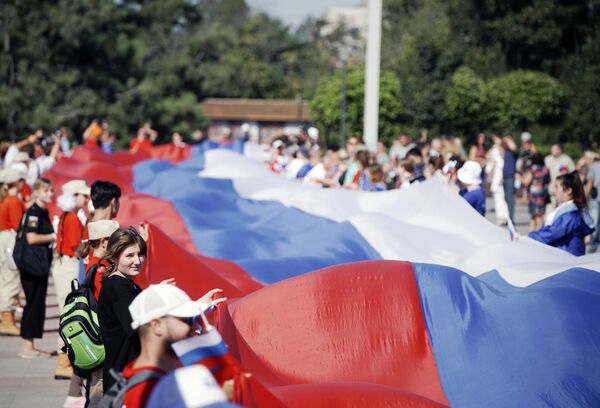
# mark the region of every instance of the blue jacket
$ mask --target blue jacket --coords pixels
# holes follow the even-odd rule
[[[460,190],[459,194],[478,212],[483,216],[485,216],[486,209],[485,204],[485,193],[482,188],[478,188],[478,189],[470,191],[466,190],[467,189]]]
[[[584,238],[595,230],[587,224],[582,215],[581,211],[569,211],[557,217],[552,224],[543,227],[536,231],[531,232],[528,237],[544,243],[564,250],[576,256],[580,256],[585,254],[585,245]]]

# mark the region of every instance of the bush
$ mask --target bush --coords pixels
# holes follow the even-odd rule
[[[320,81],[311,103],[311,116],[317,126],[323,130],[325,134],[329,135],[328,140],[337,141],[339,136],[341,94],[342,88],[341,70],[332,77],[326,78]],[[399,99],[400,91],[400,82],[394,74],[388,71],[381,71],[380,80],[379,111],[379,141],[389,144],[398,132],[402,109]],[[363,128],[364,100],[364,78],[365,72],[363,68],[353,68],[348,71],[346,84],[346,119],[345,138],[353,134],[362,134]]]
[[[565,103],[565,93],[560,83],[553,78],[543,73],[531,71],[513,71],[490,80],[485,87],[484,97],[486,104],[486,114],[490,123],[500,129],[517,131],[524,130],[533,125],[551,125],[560,121]]]
[[[481,126],[482,116],[485,103],[484,96],[485,98],[484,90],[485,84],[483,80],[477,76],[473,70],[464,66],[458,69],[452,76],[451,83],[446,96],[446,115],[453,129],[457,130],[465,134],[473,134]]]

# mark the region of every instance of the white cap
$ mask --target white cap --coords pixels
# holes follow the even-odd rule
[[[84,180],[72,180],[62,185],[62,190],[64,194],[77,195],[75,194],[91,195],[91,189]]]
[[[467,185],[478,185],[482,183],[481,177],[482,169],[479,163],[475,161],[470,160],[465,162],[461,168],[457,172],[458,180]]]
[[[277,149],[278,148],[284,146],[284,142],[282,140],[278,139],[272,143],[272,147]]]
[[[118,222],[113,220],[101,220],[88,223],[89,240],[95,240],[103,238],[107,238],[115,232],[120,226]]]
[[[529,142],[531,139],[531,134],[528,132],[523,132],[520,137],[522,142]]]
[[[15,183],[21,179],[24,178],[23,173],[15,169],[4,169],[0,170],[0,181],[1,183],[10,184]]]
[[[249,131],[250,129],[250,128],[249,124],[245,123],[243,123],[240,128],[241,131],[245,133]]]
[[[308,136],[312,139],[316,141],[319,137],[319,131],[317,128],[313,127],[309,127],[307,131]]]
[[[132,302],[129,307],[132,318],[131,326],[135,330],[141,326],[148,323],[152,320],[167,316],[182,317],[193,317],[198,316],[211,306],[200,302],[194,301],[182,290],[171,284],[158,284],[156,285],[151,285],[140,293]]]

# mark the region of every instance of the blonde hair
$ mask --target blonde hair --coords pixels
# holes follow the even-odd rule
[[[34,183],[32,187],[32,192],[37,191],[44,188],[49,188],[52,186],[52,182],[48,179],[47,178],[39,177]]]

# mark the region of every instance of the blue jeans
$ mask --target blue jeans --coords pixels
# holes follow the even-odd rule
[[[503,186],[505,198],[508,208],[509,215],[510,219],[514,222],[514,175],[509,176],[504,176],[503,181]]]

